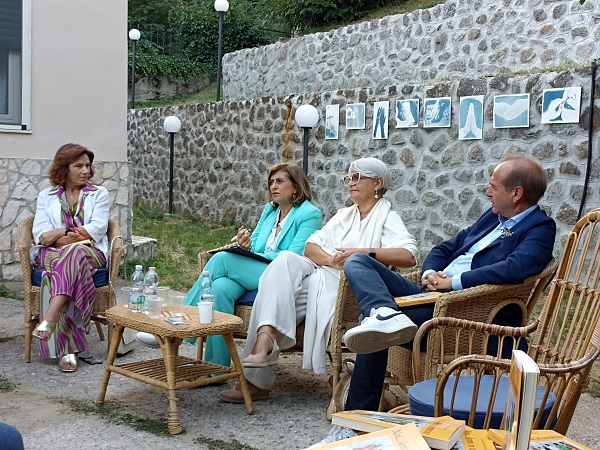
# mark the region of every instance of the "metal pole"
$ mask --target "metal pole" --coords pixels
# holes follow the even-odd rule
[[[132,58],[131,79],[131,109],[135,109],[135,67],[136,45],[136,40],[132,40]]]
[[[305,127],[304,126],[303,149],[303,170],[305,175],[307,175],[308,167],[308,146],[309,132],[309,128]]]
[[[170,157],[170,163],[169,186],[169,199],[168,210],[169,214],[172,214],[173,192],[173,183],[174,161],[174,137],[175,133],[169,133]]]
[[[221,81],[221,64],[223,49],[223,20],[224,12],[219,12],[219,20],[218,53],[217,79],[217,85],[216,102],[220,101]]]

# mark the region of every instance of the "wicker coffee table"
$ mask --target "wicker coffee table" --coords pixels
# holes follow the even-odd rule
[[[95,403],[101,406],[104,402],[108,383],[112,372],[168,390],[167,397],[169,401],[168,426],[170,434],[180,434],[183,430],[178,416],[176,390],[191,388],[218,382],[237,377],[243,393],[248,413],[253,414],[254,410],[250,394],[233,338],[233,333],[239,330],[243,321],[235,316],[215,311],[213,321],[209,324],[200,324],[197,307],[185,307],[187,325],[171,325],[163,320],[171,314],[170,305],[163,306],[162,318],[152,319],[145,314],[130,312],[125,305],[111,307],[106,312],[107,322],[115,324],[115,331],[112,335],[104,374],[100,390]],[[114,362],[123,331],[125,327],[154,334],[160,343],[163,357],[161,358],[115,365]],[[231,355],[234,368],[214,364],[197,359],[177,355],[182,338],[206,337],[210,335],[223,335]],[[206,377],[212,374],[222,374],[214,377]]]

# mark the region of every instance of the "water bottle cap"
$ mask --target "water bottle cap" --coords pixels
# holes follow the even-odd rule
[[[136,265],[135,268],[136,271],[141,271],[143,270],[143,266],[141,265]]]
[[[150,269],[148,270],[155,271],[156,269],[156,267],[152,266],[148,268]]]
[[[202,277],[203,276],[209,277],[209,272],[208,270],[204,270],[202,273]]]

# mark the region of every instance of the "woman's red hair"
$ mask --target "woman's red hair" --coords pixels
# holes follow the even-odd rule
[[[95,173],[93,166],[94,157],[94,153],[85,147],[78,144],[69,143],[61,146],[57,151],[48,171],[49,178],[52,185],[62,185],[65,183],[69,169],[69,165],[79,159],[85,153],[89,158],[91,166],[88,180],[91,181]]]

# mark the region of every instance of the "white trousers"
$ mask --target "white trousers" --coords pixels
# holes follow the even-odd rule
[[[258,292],[252,310],[246,343],[241,358],[246,358],[250,353],[256,341],[258,329],[262,326],[267,325],[273,326],[276,330],[275,344],[272,353],[267,359],[277,359],[280,351],[292,347],[296,344],[296,326],[305,319],[307,297],[310,275],[314,273],[317,267],[310,259],[288,251],[282,251],[269,265],[259,280]],[[276,376],[273,366],[263,368],[244,368],[245,376],[254,385],[262,389],[271,389],[275,381]]]

